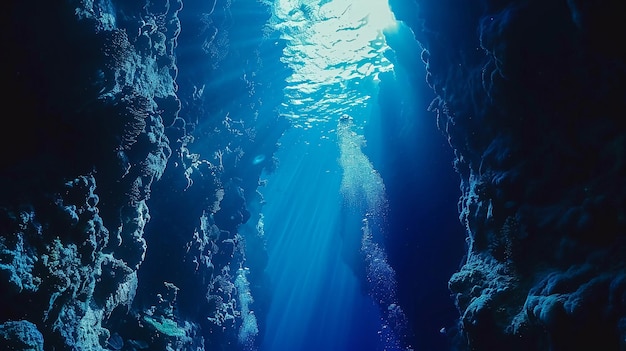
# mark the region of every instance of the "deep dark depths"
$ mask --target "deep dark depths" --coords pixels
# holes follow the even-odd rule
[[[278,2],[233,0],[69,0],[57,2],[37,1],[5,3],[1,22],[3,105],[7,107],[0,148],[0,350],[266,350],[276,344],[276,309],[283,305],[271,239],[277,222],[296,221],[288,215],[313,186],[282,195],[290,205],[277,210],[270,189],[290,189],[271,180],[284,179],[291,158],[313,167],[301,150],[310,150],[297,123],[285,115],[285,97],[292,71],[285,56],[291,39],[277,29]],[[366,229],[346,259],[349,235],[342,233],[334,247],[348,262],[365,300],[381,295],[370,275],[372,253],[386,252],[379,268],[390,273],[380,281],[397,283],[388,300],[374,298],[371,309],[356,313],[362,326],[373,316],[381,320],[370,350],[626,350],[626,130],[621,116],[626,109],[626,4],[617,0],[519,0],[479,1],[389,0],[390,7],[400,24],[384,34],[393,71],[378,74],[369,119],[359,131],[367,142],[362,151],[384,183],[385,210],[379,216],[369,208],[362,222],[383,227],[368,247]],[[337,114],[326,128],[340,131],[315,141],[324,150],[346,137],[339,133],[349,120]],[[306,340],[312,350],[316,342],[355,344],[360,331],[348,327],[349,335],[326,334],[327,340]],[[314,12],[332,1],[300,1],[294,12],[314,21]],[[338,158],[330,151],[317,155],[319,162]],[[368,349],[360,343],[334,350]],[[323,174],[305,174],[322,185]],[[342,213],[356,211],[337,201]],[[330,299],[311,306],[335,306]],[[330,275],[321,290],[332,287]]]

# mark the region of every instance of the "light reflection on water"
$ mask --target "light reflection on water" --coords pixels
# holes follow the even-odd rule
[[[272,24],[286,42],[282,60],[293,72],[287,80],[286,99],[281,112],[297,127],[308,129],[322,122],[331,122],[331,126],[336,126],[338,120],[344,113],[352,116],[362,114],[362,108],[366,107],[378,80],[378,74],[393,70],[393,64],[384,56],[388,48],[382,30],[393,28],[396,22],[386,0],[361,0],[357,2],[350,0],[316,1],[306,0],[280,0],[275,3]]]

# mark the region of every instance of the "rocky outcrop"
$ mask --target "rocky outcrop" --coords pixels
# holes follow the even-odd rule
[[[231,1],[191,2],[185,18],[181,0],[144,1],[134,2],[105,0],[30,3],[10,2],[2,22],[3,43],[8,57],[2,68],[9,90],[2,97],[3,104],[20,109],[11,129],[4,129],[0,151],[4,163],[0,173],[0,344],[19,350],[151,350],[254,349],[258,329],[255,312],[262,318],[262,300],[255,303],[250,290],[263,284],[262,276],[246,267],[245,233],[251,234],[262,272],[263,242],[254,223],[240,232],[240,226],[253,217],[258,222],[261,198],[256,191],[262,169],[273,169],[276,141],[286,126],[274,115],[271,97],[263,101],[255,93],[260,80],[276,73],[278,67],[264,68],[262,57],[274,57],[281,47],[264,43],[262,28],[270,14],[262,3],[233,5]],[[231,43],[249,42],[249,29],[259,27],[255,62]],[[241,76],[225,85],[213,83],[240,69]],[[281,84],[265,84],[268,95],[283,88]],[[233,28],[232,20],[248,24],[244,29]],[[188,36],[180,35],[185,22],[189,25]]]
[[[152,182],[160,178],[171,152],[162,121],[179,112],[156,102],[160,99],[175,99],[173,44],[177,33],[165,25],[153,28],[154,43],[138,48],[139,37],[148,33],[134,32],[127,26],[129,19],[110,2],[77,2],[62,5],[21,3],[10,5],[12,19],[2,23],[9,59],[3,68],[9,79],[9,92],[2,98],[5,105],[17,104],[25,107],[15,126],[27,136],[13,145],[3,145],[2,156],[7,156],[0,176],[2,180],[0,263],[2,273],[2,312],[3,344],[25,344],[14,349],[51,349],[96,350],[105,348],[112,333],[105,327],[109,316],[118,309],[130,309],[137,287],[137,271],[144,259],[146,248],[144,229],[150,218],[147,203]],[[163,18],[175,23],[177,8],[170,9],[144,9],[143,18]],[[6,129],[2,141],[14,140]]]
[[[395,1],[396,16],[410,24],[424,48],[422,59],[427,69],[427,81],[438,96],[430,107],[455,154],[455,168],[461,178],[460,219],[467,231],[467,257],[463,266],[450,280],[449,286],[461,315],[458,348],[473,350],[587,350],[598,340],[602,340],[604,350],[621,350],[625,348],[626,288],[626,263],[623,257],[626,229],[623,149],[626,132],[618,114],[624,109],[626,48],[621,44],[626,33],[617,14],[625,9],[617,0],[589,4],[573,1],[483,1],[478,4],[449,0],[433,3],[422,2],[410,12],[411,1]],[[611,45],[603,45],[609,37],[614,39]]]

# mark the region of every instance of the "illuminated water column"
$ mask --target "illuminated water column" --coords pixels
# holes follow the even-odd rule
[[[384,55],[388,49],[382,30],[393,26],[395,22],[385,0],[355,2],[347,0],[319,1],[278,0],[274,5],[271,24],[287,43],[281,60],[293,70],[288,80],[281,113],[291,121],[293,127],[281,139],[282,147],[278,154],[280,165],[262,192],[267,202],[263,209],[269,261],[266,271],[272,281],[272,298],[261,349],[265,351],[288,350],[402,350],[397,337],[393,335],[396,328],[387,321],[390,314],[401,315],[401,309],[394,302],[395,277],[392,269],[387,264],[380,238],[386,203],[383,182],[363,152],[363,130],[372,111],[371,99],[377,95],[378,74],[393,71],[393,65]]]

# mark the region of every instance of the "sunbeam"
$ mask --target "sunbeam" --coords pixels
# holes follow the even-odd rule
[[[396,304],[395,288],[387,288],[385,292],[391,293],[384,302],[374,300],[382,286],[395,286],[394,277],[379,273],[393,271],[385,260],[367,261],[367,257],[383,250],[384,218],[386,211],[385,189],[382,180],[362,150],[366,142],[362,134],[372,112],[372,102],[376,99],[379,74],[393,71],[393,64],[385,57],[389,48],[385,41],[384,30],[393,28],[396,22],[385,1],[370,1],[357,5],[350,1],[338,0],[322,2],[283,0],[275,3],[271,23],[286,43],[281,60],[291,69],[281,110],[294,128],[282,137],[281,143],[289,146],[279,151],[278,157],[287,163],[268,178],[268,188],[263,191],[267,203],[263,211],[266,219],[269,263],[266,271],[272,279],[274,295],[268,316],[268,327],[261,350],[311,350],[344,351],[350,349],[389,350],[403,350],[402,335],[395,332],[406,326],[390,324],[387,311],[391,309],[402,315],[402,309]],[[378,230],[364,230],[363,220],[376,221]],[[285,192],[275,193],[277,187],[286,187]],[[378,285],[367,284],[368,278],[377,281]],[[362,237],[368,238],[368,242],[378,243],[362,244]],[[290,211],[278,214],[285,207]],[[285,195],[297,193],[296,197]]]

